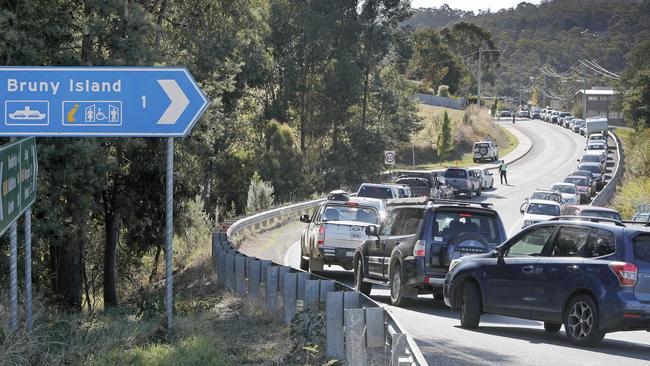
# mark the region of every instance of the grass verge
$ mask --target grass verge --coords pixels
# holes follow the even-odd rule
[[[646,204],[650,203],[650,158],[650,128],[637,132],[629,128],[616,128],[615,132],[621,140],[625,156],[624,167],[624,175],[621,183],[618,187],[615,195],[610,203],[611,206],[619,211],[624,219],[631,219],[636,211],[639,204]]]
[[[487,109],[471,106],[464,111],[419,104],[419,114],[422,119],[422,128],[412,138],[412,143],[399,148],[397,152],[397,164],[393,169],[398,170],[406,169],[427,170],[440,169],[450,166],[459,166],[468,167],[480,165],[473,162],[472,148],[474,141],[490,138],[500,146],[500,156],[502,157],[513,151],[517,147],[519,142],[517,138],[505,128],[491,121]],[[454,150],[449,159],[441,159],[437,154],[436,143],[442,120],[442,115],[447,112],[452,123],[452,136],[454,136]],[[415,167],[413,163],[413,152],[415,152]]]
[[[210,258],[206,255],[175,278],[175,315],[173,333],[166,332],[164,313],[163,288],[140,291],[136,297],[116,308],[92,313],[65,314],[38,301],[35,310],[35,328],[32,335],[28,337],[23,328],[13,332],[8,332],[6,300],[2,302],[0,316],[0,365],[48,365],[57,364],[80,365],[149,365],[153,366],[174,365],[257,365],[292,364],[291,359],[292,344],[287,327],[271,318],[255,305],[235,296],[218,286],[210,274]]]

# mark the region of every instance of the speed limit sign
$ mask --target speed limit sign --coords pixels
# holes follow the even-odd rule
[[[387,165],[394,165],[395,163],[395,151],[385,151],[384,158],[384,163]]]

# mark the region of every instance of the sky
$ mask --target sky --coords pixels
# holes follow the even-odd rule
[[[542,0],[411,0],[411,4],[413,8],[421,8],[423,7],[428,8],[435,7],[437,8],[446,3],[453,9],[460,9],[466,11],[470,10],[476,12],[479,10],[485,10],[489,8],[493,13],[501,9],[515,7],[520,3],[524,1],[530,3],[539,4]]]

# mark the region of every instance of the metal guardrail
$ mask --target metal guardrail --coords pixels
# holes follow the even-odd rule
[[[346,361],[347,365],[404,365],[423,366],[428,364],[414,340],[394,318],[390,310],[381,307],[378,303],[343,283],[268,261],[249,257],[237,251],[239,241],[246,235],[255,231],[264,230],[309,212],[325,199],[318,199],[275,209],[241,219],[231,225],[226,233],[214,232],[212,247],[212,263],[219,281],[228,288],[242,295],[246,295],[264,304],[267,311],[278,316],[288,325],[297,314],[319,303],[324,306],[325,328],[325,353],[327,357]],[[303,325],[309,327],[309,322],[305,321]]]
[[[622,177],[624,169],[624,152],[619,137],[611,131],[608,131],[608,134],[615,142],[618,158],[616,169],[612,177],[598,194],[594,198],[591,203],[592,206],[606,206],[614,195],[616,191],[616,188],[619,182]]]

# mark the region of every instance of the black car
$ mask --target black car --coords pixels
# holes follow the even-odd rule
[[[498,213],[486,203],[474,203],[462,201],[413,198],[388,201],[389,206],[394,206],[380,227],[373,225],[366,228],[367,240],[357,248],[353,258],[356,289],[366,295],[370,293],[372,285],[390,286],[391,303],[398,306],[404,303],[406,299],[415,297],[420,293],[433,293],[436,299],[441,300],[443,282],[451,261],[466,255],[489,252],[506,239],[505,229]]]
[[[580,346],[591,346],[600,342],[607,332],[630,330],[650,330],[650,232],[646,228],[627,226],[616,220],[583,216],[577,217],[560,217],[528,227],[490,253],[460,259],[452,263],[444,284],[444,297],[446,305],[460,310],[461,327],[477,328],[482,313],[491,313],[542,321],[547,332],[557,332],[564,325],[566,334],[571,342]]]
[[[501,117],[512,117],[512,112],[509,110],[507,109],[505,109],[501,111],[500,114]]]
[[[415,177],[401,176],[396,180],[395,184],[405,185],[410,187],[411,192],[414,197],[430,197],[431,193],[433,187],[427,179],[423,178]]]

